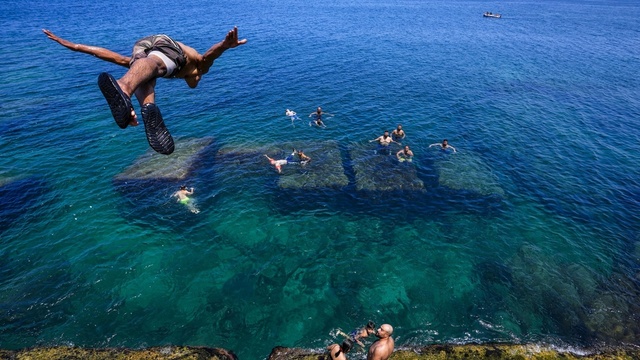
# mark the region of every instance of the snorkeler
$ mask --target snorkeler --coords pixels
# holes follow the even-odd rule
[[[455,148],[452,146],[448,144],[448,140],[446,139],[445,139],[441,142],[443,143],[436,143],[429,145],[429,147],[438,146],[440,146],[442,150],[452,149],[455,154],[457,152]]]
[[[406,161],[408,162],[412,162],[412,159],[414,155],[412,151],[410,149],[408,145],[401,150],[396,154],[398,161],[402,162]]]

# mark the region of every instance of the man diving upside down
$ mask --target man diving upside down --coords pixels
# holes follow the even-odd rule
[[[156,79],[160,77],[184,79],[190,88],[196,88],[203,75],[207,74],[215,59],[221,56],[224,51],[246,43],[246,39],[238,40],[238,28],[234,27],[223,40],[215,44],[201,55],[194,49],[163,34],[146,37],[135,42],[131,58],[104,48],[74,43],[59,37],[47,29],[42,30],[48,38],[71,50],[85,53],[130,69],[118,80],[106,72],[101,73],[98,78],[98,84],[110,108],[115,121],[120,128],[138,125],[137,116],[131,102],[131,96],[135,95],[140,105],[147,139],[154,151],[167,155],[174,151],[174,140],[165,125],[159,109],[155,104],[155,91]]]

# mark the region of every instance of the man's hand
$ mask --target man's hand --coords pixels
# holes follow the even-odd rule
[[[225,38],[222,43],[222,47],[226,49],[234,48],[247,42],[247,39],[239,40],[238,39],[238,29],[239,28],[235,27],[233,29],[228,32]]]

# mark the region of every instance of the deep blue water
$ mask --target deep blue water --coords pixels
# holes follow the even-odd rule
[[[202,345],[232,349],[243,359],[264,359],[275,345],[320,348],[340,339],[335,330],[350,330],[371,320],[394,325],[397,346],[494,341],[530,342],[582,349],[640,343],[640,252],[640,3],[629,1],[305,1],[214,3],[190,0],[168,9],[162,2],[84,1],[2,2],[0,101],[0,281],[0,347],[13,349],[38,345],[121,346]],[[47,39],[39,29],[46,28],[69,40],[109,48],[127,55],[138,37],[164,32],[203,52],[236,24],[249,43],[223,54],[195,91],[179,80],[158,79],[157,101],[179,149],[183,138],[214,138],[185,181],[118,181],[117,177],[149,150],[142,127],[122,130],[115,125],[96,84],[100,71],[122,76],[125,69],[63,48]],[[402,164],[374,152],[368,141],[401,123],[416,157],[412,164]],[[315,160],[305,168],[288,165],[279,176],[261,154],[283,158],[296,145]],[[194,187],[200,213],[195,215],[169,197],[182,182]],[[326,118],[327,129],[309,128],[306,115],[319,106],[335,116]],[[445,138],[458,150],[454,155],[428,147]],[[287,189],[290,179],[312,179],[305,189]],[[304,119],[293,125],[283,112],[290,107]],[[483,11],[502,13],[503,19],[483,19]],[[318,186],[318,178],[337,182],[339,186]],[[362,348],[349,358],[365,358]]]

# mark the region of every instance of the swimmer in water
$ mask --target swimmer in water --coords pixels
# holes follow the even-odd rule
[[[352,341],[349,339],[345,339],[341,345],[335,344],[329,345],[327,348],[329,355],[332,360],[347,360],[346,353],[350,351],[352,347]]]
[[[315,121],[309,123],[311,127],[314,123],[316,126],[326,128],[326,126],[323,121],[322,119],[322,115],[333,116],[332,114],[327,113],[323,112],[321,107],[318,107],[316,111],[310,114],[309,117],[315,117]]]
[[[178,198],[178,202],[187,206],[190,210],[192,212],[197,214],[199,211],[195,206],[192,201],[192,200],[189,196],[193,194],[194,190],[193,186],[188,191],[185,185],[182,185],[179,190],[175,192],[175,193],[171,195]]]
[[[384,131],[384,134],[373,140],[369,140],[369,142],[373,142],[377,141],[378,143],[378,147],[377,152],[380,154],[384,154],[388,155],[389,153],[389,147],[392,142],[401,145],[400,143],[396,141],[390,136],[389,135],[389,131]]]
[[[393,140],[398,141],[403,140],[406,136],[405,132],[403,131],[402,126],[400,123],[395,130],[393,130],[391,135],[392,135]]]
[[[304,165],[311,161],[311,158],[302,152],[302,150],[295,150],[294,148],[294,153],[296,153],[300,161],[301,165]]]
[[[274,166],[276,170],[280,173],[282,172],[281,167],[282,169],[282,166],[287,164],[291,161],[293,160],[293,156],[294,156],[296,152],[294,148],[294,152],[285,159],[277,160],[274,159],[265,154],[264,155],[270,162],[270,164]]]
[[[298,117],[296,112],[292,110],[288,109],[286,109],[285,114],[286,116],[290,117],[293,126],[295,126],[294,123],[295,120],[299,120],[299,117]]]
[[[452,146],[448,144],[448,140],[446,139],[445,139],[441,142],[443,143],[436,143],[429,145],[429,147],[438,146],[440,146],[442,150],[452,149],[455,154],[457,152],[455,148]]]
[[[412,159],[414,155],[412,151],[410,150],[409,146],[405,146],[404,149],[400,150],[396,155],[398,159],[398,161],[402,162],[406,161],[408,162],[412,162]]]

